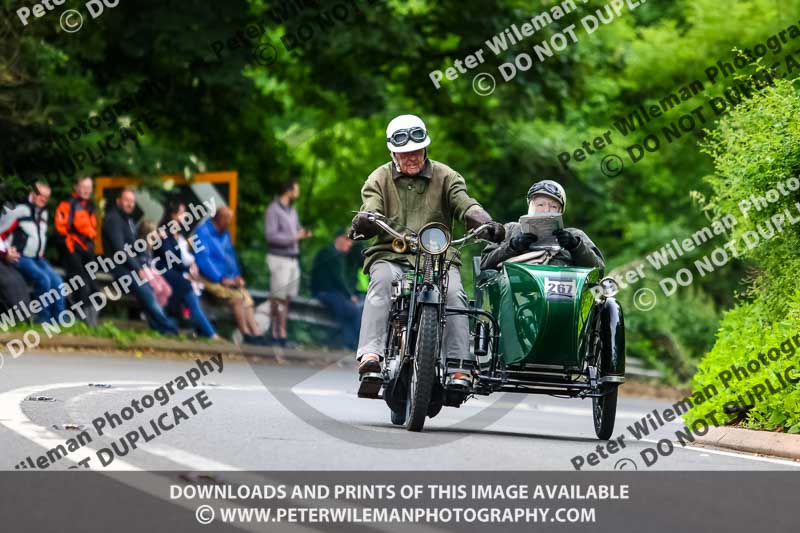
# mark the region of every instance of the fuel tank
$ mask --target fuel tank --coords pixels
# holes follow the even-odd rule
[[[500,344],[501,356],[507,365],[541,364],[567,366],[580,366],[581,341],[587,333],[588,319],[595,299],[588,288],[600,281],[600,274],[597,269],[505,262],[502,267],[488,282],[485,288],[489,309],[499,322],[501,334]]]

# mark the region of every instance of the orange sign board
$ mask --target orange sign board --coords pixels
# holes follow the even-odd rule
[[[234,171],[196,173],[191,180],[187,180],[181,175],[163,175],[159,178],[165,183],[171,181],[173,186],[169,190],[169,195],[178,198],[187,205],[196,201],[202,202],[204,198],[199,198],[197,193],[193,191],[192,186],[196,189],[198,185],[208,185],[214,188],[210,190],[214,196],[221,199],[222,205],[226,205],[233,211],[233,219],[229,230],[234,244],[236,240],[238,191],[238,173]],[[140,179],[129,177],[114,177],[102,176],[95,179],[95,202],[98,209],[98,226],[102,228],[102,218],[104,207],[110,205],[124,188],[131,187],[136,188],[142,183]],[[98,254],[102,254],[102,244],[101,233],[99,230],[94,243]],[[156,202],[150,201],[151,212],[160,208],[163,212],[163,207]],[[221,201],[216,201],[217,207],[221,207]]]

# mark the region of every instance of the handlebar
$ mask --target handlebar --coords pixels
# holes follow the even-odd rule
[[[411,235],[400,233],[389,225],[386,217],[377,213],[365,212],[359,212],[359,214],[367,214],[369,220],[388,233],[393,237],[397,239],[403,240],[410,244],[416,243],[416,235],[412,233]]]
[[[450,243],[454,245],[458,245],[464,243],[473,238],[484,230],[490,228],[492,223],[486,223],[476,228],[468,231],[462,238],[453,240]]]
[[[357,214],[367,215],[369,220],[388,233],[394,238],[402,240],[406,242],[414,248],[417,244],[417,234],[409,230],[409,233],[401,233],[392,228],[387,217],[378,213],[358,211]],[[491,226],[491,223],[487,223],[468,231],[462,238],[451,240],[451,245],[460,245],[474,238],[480,233]]]

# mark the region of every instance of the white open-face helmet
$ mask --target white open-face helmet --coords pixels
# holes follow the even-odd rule
[[[412,115],[400,115],[392,120],[388,125],[386,131],[387,147],[391,152],[396,153],[412,152],[429,146],[430,140],[425,124],[418,116]]]

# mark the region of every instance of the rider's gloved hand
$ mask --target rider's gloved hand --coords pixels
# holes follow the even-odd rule
[[[469,231],[477,228],[484,224],[492,224],[477,235],[480,238],[494,242],[501,242],[505,237],[505,229],[503,225],[492,221],[491,217],[482,207],[476,206],[467,211],[464,216],[465,225]]]
[[[353,240],[364,239],[368,239],[378,234],[379,228],[374,222],[370,221],[367,214],[359,213],[353,218],[351,231],[349,233],[348,237]]]
[[[490,226],[481,233],[480,237],[486,240],[490,241],[494,243],[501,243],[505,238],[506,233],[505,228],[502,224],[495,222],[489,222]]]
[[[516,252],[523,252],[528,251],[529,247],[537,241],[538,241],[538,237],[534,234],[528,233],[521,233],[511,239],[509,245],[512,250]]]
[[[565,229],[561,229],[553,232],[560,246],[568,251],[573,250],[580,244],[580,240]]]

